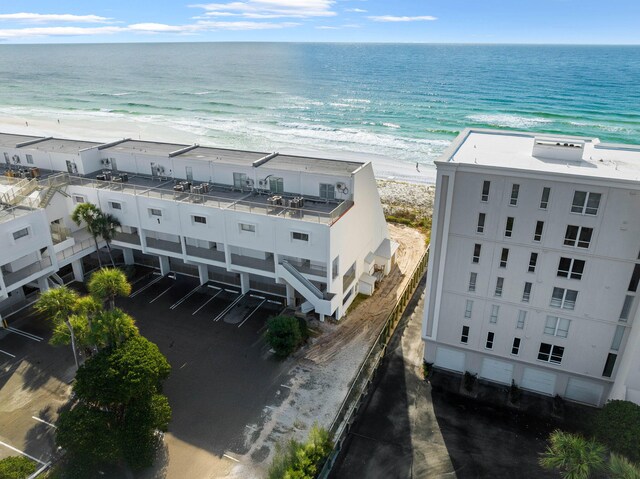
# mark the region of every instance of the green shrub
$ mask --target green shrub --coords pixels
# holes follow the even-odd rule
[[[0,460],[0,479],[25,479],[36,471],[36,463],[27,458],[22,456],[13,456]]]
[[[468,392],[471,392],[473,389],[477,379],[477,374],[473,374],[468,371],[466,371],[463,377],[463,385],[464,389]]]
[[[278,316],[269,320],[266,335],[267,341],[274,350],[276,355],[280,357],[287,357],[303,342],[309,337],[308,329],[304,320],[301,321],[297,318],[289,316]]]
[[[640,406],[628,401],[615,400],[607,403],[602,410],[597,413],[593,423],[593,431],[597,440],[605,445],[611,450],[624,456],[634,462],[640,462]]]
[[[276,453],[268,472],[268,479],[315,479],[320,472],[324,464],[332,450],[333,444],[330,433],[325,429],[314,424],[311,429],[307,440],[304,444],[292,439],[286,442],[284,446],[276,445]]]

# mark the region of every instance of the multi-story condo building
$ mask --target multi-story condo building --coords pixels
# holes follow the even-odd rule
[[[0,134],[0,169],[4,170],[0,182],[0,308],[21,298],[25,284],[42,289],[61,281],[55,272],[70,264],[76,279],[83,279],[82,258],[95,251],[94,241],[84,226],[73,223],[69,216],[77,204],[89,201],[117,218],[122,225],[111,246],[122,250],[125,263],[133,263],[136,257],[154,258],[163,275],[173,270],[192,271],[204,285],[209,279],[238,285],[244,294],[251,288],[285,296],[288,304],[308,312],[313,310],[323,319],[330,316],[339,320],[358,292],[371,294],[378,279],[389,272],[397,245],[390,240],[370,162],[366,163],[133,140],[127,139],[106,144],[64,139]]]
[[[640,323],[637,298],[640,274],[640,147],[602,143],[596,138],[560,137],[488,130],[464,130],[437,163],[437,195],[435,201],[423,329],[426,361],[442,369],[462,373],[468,371],[482,379],[505,385],[515,384],[526,390],[599,406],[609,399],[625,399],[640,403]]]

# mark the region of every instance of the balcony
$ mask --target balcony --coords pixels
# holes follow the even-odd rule
[[[220,251],[216,249],[199,247],[187,244],[186,247],[186,251],[188,255],[220,262],[224,263],[226,260],[224,251]]]
[[[272,254],[268,254],[267,259],[260,259],[248,256],[231,253],[231,264],[234,266],[239,266],[248,268],[257,269],[270,272],[275,272],[275,266],[274,259]]]
[[[326,278],[327,274],[327,268],[320,265],[314,264],[313,265],[310,261],[302,259],[283,256],[281,258],[286,260],[290,264],[295,267],[297,271],[303,274],[311,275]]]
[[[4,272],[3,276],[5,284],[8,287],[22,281],[30,276],[40,272],[52,266],[52,262],[50,257],[45,257],[40,260],[14,272]]]
[[[182,253],[182,246],[180,242],[176,242],[165,240],[158,239],[147,237],[146,242],[147,247],[150,248],[172,252],[177,253]]]
[[[140,237],[138,233],[128,233],[117,231],[114,236],[113,240],[116,241],[130,244],[141,245],[141,241]],[[147,239],[147,243],[149,243],[149,239]]]

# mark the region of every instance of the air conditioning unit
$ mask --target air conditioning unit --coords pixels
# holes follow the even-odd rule
[[[342,182],[337,182],[335,186],[336,186],[336,189],[341,190],[342,190],[346,188],[346,184]]]
[[[110,160],[108,159],[102,159],[101,162],[102,165],[106,166],[110,165]]]
[[[254,184],[254,180],[252,179],[246,179],[245,181],[245,185],[248,187],[253,187]]]
[[[260,187],[265,187],[267,183],[267,181],[265,180],[259,180],[259,182],[258,183]]]
[[[17,155],[15,155],[11,158],[13,158],[14,163],[19,164],[20,164],[20,157]]]
[[[159,174],[164,174],[165,172],[165,167],[161,166],[159,166],[157,171],[158,171]]]

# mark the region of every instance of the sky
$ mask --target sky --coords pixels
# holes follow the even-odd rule
[[[215,3],[173,0],[0,0],[0,43],[75,43],[227,41],[348,42],[479,43],[622,44],[640,44],[640,0],[219,0]]]

